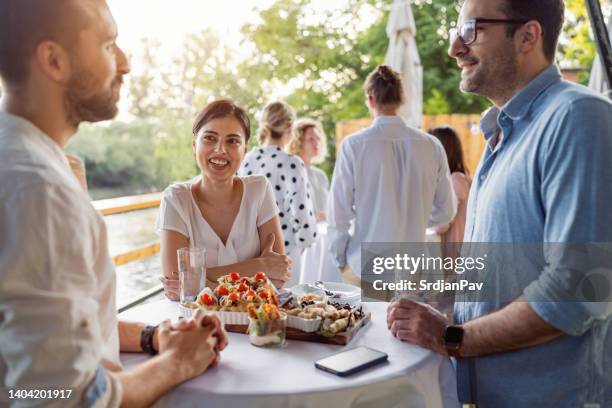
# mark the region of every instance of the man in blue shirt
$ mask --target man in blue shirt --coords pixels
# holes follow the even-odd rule
[[[483,117],[481,124],[487,143],[470,192],[465,237],[466,242],[503,243],[555,243],[595,245],[609,251],[612,240],[612,104],[583,87],[564,81],[553,61],[563,21],[564,6],[562,0],[466,0],[462,6],[457,30],[452,30],[449,55],[455,58],[461,70],[461,90],[486,96],[494,105]],[[458,396],[463,403],[475,403],[480,407],[612,407],[612,315],[609,302],[591,303],[574,299],[575,286],[586,274],[585,268],[568,266],[564,257],[544,252],[545,260],[514,300],[506,303],[490,301],[456,303],[454,316],[457,326],[448,326],[441,314],[429,306],[405,300],[391,304],[388,314],[389,328],[396,337],[457,358]],[[517,277],[511,272],[495,276],[497,288],[511,288]],[[610,284],[610,265],[602,273]]]

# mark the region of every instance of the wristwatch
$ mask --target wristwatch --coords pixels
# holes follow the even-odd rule
[[[157,326],[146,325],[141,331],[140,344],[142,351],[151,355],[156,355],[157,353],[153,346],[153,339],[155,331],[157,328]]]
[[[450,325],[446,327],[443,339],[443,343],[446,350],[449,355],[456,358],[461,358],[460,351],[463,340],[464,330],[461,326],[455,325]]]

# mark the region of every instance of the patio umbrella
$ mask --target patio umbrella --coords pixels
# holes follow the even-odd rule
[[[422,122],[422,107],[423,103],[422,88],[422,68],[415,39],[416,27],[409,0],[394,0],[387,24],[386,31],[390,41],[385,59],[385,63],[401,74],[403,79],[406,102],[401,106],[399,114],[408,125],[421,128]]]
[[[602,62],[599,56],[600,55],[596,55],[592,69],[589,82],[588,87],[597,92],[611,96],[610,91],[610,87],[605,78],[604,73]],[[612,42],[612,11],[609,17],[607,26],[609,35]]]

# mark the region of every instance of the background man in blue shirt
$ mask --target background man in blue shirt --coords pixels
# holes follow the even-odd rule
[[[462,6],[457,31],[451,31],[450,54],[462,70],[460,89],[487,97],[494,105],[483,117],[481,124],[487,143],[470,192],[465,242],[506,243],[556,243],[594,245],[609,249],[612,238],[612,164],[612,104],[583,87],[564,81],[553,61],[563,21],[564,6],[561,0],[466,0]],[[565,257],[544,252],[544,262],[511,302],[456,302],[454,317],[458,326],[449,328],[443,316],[431,307],[406,300],[391,304],[388,314],[389,328],[395,337],[457,358],[458,391],[461,402],[477,403],[479,407],[543,407],[612,406],[612,316],[609,303],[576,301],[573,295],[586,270]],[[494,276],[500,292],[512,287],[517,275],[525,271]],[[603,275],[610,282],[609,264]]]

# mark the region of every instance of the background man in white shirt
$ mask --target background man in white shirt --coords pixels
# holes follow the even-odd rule
[[[217,361],[228,340],[217,319],[197,314],[193,320],[176,323],[164,322],[141,343],[142,324],[117,322],[115,300],[115,270],[108,252],[105,225],[71,170],[63,149],[82,121],[96,122],[114,117],[123,75],[129,73],[129,63],[115,42],[118,30],[104,0],[0,0],[0,74],[5,92],[0,109],[0,378],[0,404],[76,406],[148,406],[177,384],[201,373]],[[11,398],[18,389],[72,390],[69,399],[19,401]],[[159,351],[158,355],[132,371],[122,371],[119,360],[119,348],[123,351]]]
[[[397,113],[404,100],[403,89],[399,75],[386,66],[381,65],[369,75],[364,86],[368,107],[374,120],[370,127],[349,137],[341,144],[334,170],[328,206],[328,231],[332,255],[337,265],[343,272],[343,281],[358,285],[361,274],[361,246],[363,242],[425,242],[427,227],[445,224],[452,220],[456,212],[456,199],[452,189],[448,163],[444,149],[439,141],[432,136],[406,125]],[[350,224],[354,224],[354,233],[349,234]]]

